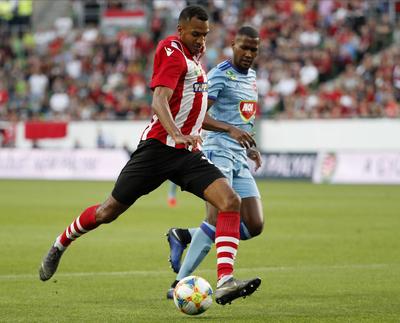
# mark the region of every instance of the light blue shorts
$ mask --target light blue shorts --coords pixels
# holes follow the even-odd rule
[[[260,194],[256,183],[254,178],[251,173],[247,161],[247,157],[243,154],[236,154],[221,150],[210,150],[204,149],[203,152],[208,159],[220,169],[220,170],[229,181],[233,189],[238,193],[241,198],[254,197],[260,198]]]

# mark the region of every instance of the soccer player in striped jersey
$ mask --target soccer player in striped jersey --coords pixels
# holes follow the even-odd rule
[[[50,279],[57,269],[61,257],[67,248],[75,239],[101,225],[115,220],[142,196],[154,190],[167,180],[171,180],[182,188],[209,202],[218,209],[218,223],[216,229],[216,236],[222,246],[229,247],[229,251],[217,256],[217,271],[219,296],[215,298],[219,303],[224,304],[238,297],[251,294],[262,283],[259,278],[244,281],[233,278],[234,260],[239,241],[240,211],[240,199],[220,170],[207,159],[197,148],[201,141],[200,133],[207,108],[208,91],[207,76],[200,63],[199,59],[205,48],[205,40],[209,30],[208,13],[201,6],[188,6],[180,13],[177,30],[179,35],[167,37],[158,44],[155,54],[152,79],[150,85],[153,91],[152,107],[154,114],[150,123],[143,132],[139,145],[121,172],[109,197],[102,204],[88,207],[58,237],[43,260],[39,270],[39,276],[42,281]]]
[[[256,168],[261,166],[261,155],[255,148],[256,144],[252,136],[255,116],[257,99],[256,74],[254,70],[250,68],[258,53],[259,41],[259,34],[254,28],[246,26],[239,29],[232,44],[233,54],[232,60],[228,60],[219,64],[208,73],[209,91],[208,104],[210,108],[209,113],[203,124],[203,128],[209,131],[203,144],[203,152],[222,172],[226,176],[233,188],[241,198],[241,212],[240,239],[244,240],[249,239],[260,234],[263,229],[263,214],[260,196],[256,183],[250,172],[247,157],[253,160],[256,164]],[[172,298],[172,291],[179,280],[190,275],[206,256],[213,242],[216,241],[217,254],[222,254],[227,250],[216,237],[217,211],[213,205],[207,203],[207,218],[197,230],[172,228],[167,233],[170,249],[170,260],[173,270],[179,273],[167,293],[167,298]],[[180,262],[183,251],[190,242],[190,246],[181,267]]]

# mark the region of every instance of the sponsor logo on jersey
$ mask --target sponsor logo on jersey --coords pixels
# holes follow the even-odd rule
[[[255,115],[256,111],[257,103],[256,101],[240,101],[239,106],[239,110],[241,117],[245,122],[249,122]]]
[[[236,80],[237,78],[237,77],[233,71],[229,70],[226,72],[226,76],[231,80]]]
[[[171,56],[174,51],[175,50],[170,49],[172,48],[164,47],[165,50],[168,57]]]
[[[197,82],[193,84],[193,91],[196,92],[208,92],[208,83],[206,82]]]
[[[198,76],[202,75],[202,71],[200,67],[196,66],[195,68],[195,72],[196,76]]]

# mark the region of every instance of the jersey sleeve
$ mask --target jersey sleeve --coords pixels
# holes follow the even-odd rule
[[[208,98],[215,101],[218,97],[220,93],[224,88],[225,86],[226,78],[224,74],[217,68],[213,68],[208,74]]]
[[[164,86],[174,90],[176,87],[181,75],[187,72],[186,62],[180,50],[171,46],[163,44],[159,47],[156,52],[154,60],[153,75],[150,83],[150,87],[153,91],[157,86]]]

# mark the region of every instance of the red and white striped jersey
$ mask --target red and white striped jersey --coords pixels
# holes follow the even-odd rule
[[[160,42],[156,50],[154,61],[153,74],[150,86],[153,90],[158,86],[168,87],[174,91],[169,103],[171,113],[177,126],[183,135],[197,135],[201,132],[202,125],[207,108],[208,91],[207,77],[197,57],[193,57],[181,41],[175,36],[170,36]],[[156,114],[154,114],[150,123],[145,129],[141,138],[143,140],[154,138],[169,146],[180,148],[186,148],[181,144],[175,144],[174,140],[168,134],[160,122]]]

